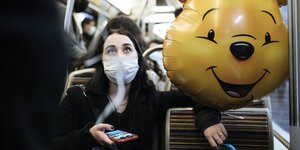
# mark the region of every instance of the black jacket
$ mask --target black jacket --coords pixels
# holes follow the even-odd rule
[[[112,125],[117,129],[119,129],[140,135],[139,136],[138,140],[118,145],[121,149],[132,150],[136,149],[143,150],[152,148],[152,137],[154,124],[159,120],[164,117],[168,108],[175,107],[190,107],[194,106],[193,101],[178,91],[164,92],[153,91],[149,90],[149,92],[140,92],[138,95],[136,91],[130,91],[128,103],[126,110],[125,110],[120,117],[117,113],[112,113],[104,122]],[[62,102],[59,109],[60,109],[58,123],[56,129],[56,136],[53,141],[54,149],[75,150],[89,150],[98,144],[94,141],[89,132],[89,130],[94,124],[96,119],[95,114],[98,115],[109,102],[109,101],[106,95],[98,94],[87,91],[87,97],[82,93],[81,89],[77,87],[73,87],[68,90],[67,95]],[[219,112],[212,109],[200,107],[203,109],[197,109],[197,114],[204,112],[206,116],[210,116],[208,120],[202,120],[201,124],[205,124],[206,127],[220,122],[219,116]],[[202,115],[196,115],[199,117]]]

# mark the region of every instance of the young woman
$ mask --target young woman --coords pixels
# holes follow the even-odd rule
[[[102,55],[102,59],[97,65],[96,72],[93,78],[88,84],[84,93],[79,87],[73,87],[68,90],[67,95],[61,103],[58,122],[56,130],[56,136],[53,141],[53,145],[55,149],[69,149],[76,150],[104,149],[108,148],[126,150],[145,149],[152,149],[152,135],[154,124],[160,119],[164,117],[167,109],[171,107],[177,107],[194,106],[193,101],[178,91],[162,92],[156,91],[152,82],[148,81],[145,72],[146,67],[139,47],[133,36],[123,30],[117,30],[113,31],[108,31],[99,47]],[[212,109],[201,107],[197,112],[197,120],[201,120],[196,124],[201,124],[206,130],[208,139],[221,145],[227,135],[226,130],[220,122],[220,115],[218,111]],[[125,93],[119,105],[114,105],[114,111],[101,123],[95,124],[97,118],[108,104],[113,104],[118,91],[119,78],[115,75],[122,69],[122,81],[125,85]],[[111,141],[104,132],[114,129],[118,129],[137,134],[140,137],[136,140],[120,144]]]

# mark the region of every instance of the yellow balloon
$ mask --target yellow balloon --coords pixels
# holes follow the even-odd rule
[[[166,35],[163,48],[163,57],[164,66],[170,79],[179,89],[199,103],[221,110],[240,108],[245,106],[250,103],[255,99],[265,96],[271,92],[283,82],[287,77],[289,69],[288,64],[288,35],[287,28],[283,21],[279,8],[279,1],[275,0],[187,0],[183,2],[184,7],[183,11],[172,24]]]

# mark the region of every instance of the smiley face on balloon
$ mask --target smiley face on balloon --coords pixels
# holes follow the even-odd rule
[[[221,110],[244,107],[254,100],[265,96],[277,88],[287,77],[289,69],[288,64],[288,35],[287,28],[282,19],[279,6],[287,2],[283,0],[214,0],[187,0],[183,2],[184,9],[182,13],[178,16],[171,26],[167,33],[163,47],[164,63],[168,76],[171,80],[179,89],[199,103],[208,106]]]

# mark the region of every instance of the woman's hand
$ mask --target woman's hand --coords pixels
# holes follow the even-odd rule
[[[112,130],[115,128],[111,125],[107,124],[97,124],[95,125],[91,128],[89,130],[90,134],[91,134],[95,141],[104,146],[107,145],[111,145],[116,144],[111,140],[110,140],[108,136],[103,132],[106,130]]]
[[[212,147],[217,148],[218,148],[218,145],[224,144],[222,143],[226,140],[227,136],[228,135],[226,130],[222,123],[218,123],[218,124],[208,127],[205,131],[204,129],[204,134],[207,139]]]

